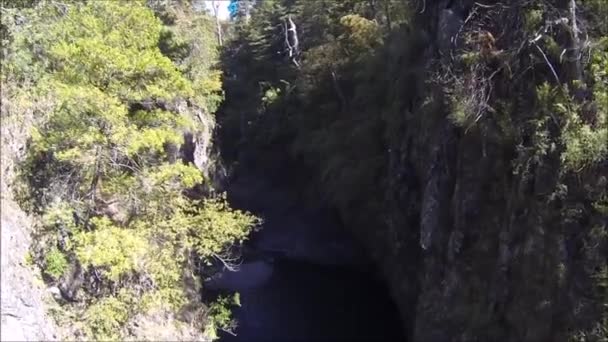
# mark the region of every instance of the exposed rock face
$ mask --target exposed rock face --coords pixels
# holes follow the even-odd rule
[[[491,119],[482,122],[484,130],[459,128],[450,118],[451,107],[438,86],[426,86],[400,106],[411,110],[402,112],[406,122],[398,137],[390,143],[385,212],[386,225],[365,222],[348,211],[345,219],[379,262],[402,313],[406,328],[414,341],[569,341],[572,336],[584,336],[585,341],[600,341],[599,325],[606,312],[600,288],[595,277],[608,261],[608,241],[604,227],[608,227],[608,218],[592,208],[595,195],[604,190],[608,164],[601,163],[577,175],[567,176],[560,161],[559,150],[547,153],[524,174],[515,169],[520,150],[501,140]],[[434,59],[439,63],[450,63],[443,54],[453,42],[450,19],[460,25],[463,20],[446,11],[446,2],[428,2],[418,26],[434,39]],[[507,113],[512,121],[534,110],[533,105],[516,97],[534,97],[534,86],[524,81],[515,84],[508,76],[498,76],[493,81],[494,97],[511,101],[515,110]],[[517,25],[517,9],[485,13],[499,25]],[[516,30],[509,30],[503,38],[516,47],[521,44]],[[425,97],[432,97],[435,103],[430,109],[422,107]],[[467,1],[452,1],[463,8],[474,3]],[[431,64],[418,66],[431,71],[439,67]],[[522,131],[526,117],[516,123]],[[398,88],[395,93],[402,97],[406,91]],[[370,232],[369,225],[380,228]]]
[[[174,104],[165,105],[167,110],[191,117],[197,124],[195,129],[183,132],[184,141],[181,146],[166,146],[166,151],[172,162],[176,162],[179,159],[183,161],[192,163],[202,172],[208,184],[215,188],[221,188],[225,182],[227,174],[215,149],[214,137],[214,133],[216,125],[213,117],[207,113],[201,108],[190,104],[186,101],[176,101]]]
[[[51,294],[45,291],[44,284],[41,279],[35,276],[35,271],[29,266],[25,264],[26,256],[31,241],[30,232],[32,220],[11,200],[3,194],[1,212],[1,232],[2,236],[1,263],[2,280],[1,289],[1,341],[30,341],[43,340],[47,341],[60,339],[53,321],[45,312],[45,300],[53,300]]]
[[[79,299],[78,295],[84,281],[84,273],[82,268],[80,264],[76,261],[71,264],[70,269],[63,275],[60,281],[59,287],[58,287],[63,298],[70,301],[78,301]]]
[[[583,317],[597,321],[599,301],[594,303],[592,273],[584,272],[582,268],[600,264],[585,256],[582,247],[591,234],[592,226],[581,222],[562,225],[559,218],[546,218],[548,210],[540,203],[513,192],[501,192],[496,187],[496,161],[508,162],[497,148],[489,148],[487,157],[482,156],[478,137],[468,136],[460,139],[458,151],[454,151],[458,161],[451,161],[445,154],[442,163],[451,166],[453,171],[447,174],[446,187],[426,186],[422,192],[422,205],[420,227],[422,253],[421,268],[416,272],[421,280],[415,319],[414,337],[419,341],[435,340],[454,341],[491,340],[517,341],[566,340],[570,329],[593,329],[584,323]],[[590,255],[606,255],[605,247],[598,246]],[[409,230],[416,228],[403,225],[392,228]],[[427,200],[435,204],[428,209]],[[517,180],[512,186],[519,188]],[[408,278],[397,282],[412,281]]]
[[[9,114],[10,102],[3,95],[2,102],[1,152],[1,206],[0,210],[1,242],[1,283],[0,287],[1,295],[1,341],[16,341],[57,340],[61,338],[53,321],[45,312],[46,300],[53,300],[50,292],[45,290],[44,284],[36,271],[26,264],[26,257],[31,241],[32,218],[22,211],[12,197],[13,188],[11,184],[14,177],[15,165],[25,151],[25,144],[31,113],[21,113],[18,120]]]
[[[179,159],[192,163],[204,173],[206,174],[210,167],[212,160],[211,156],[213,144],[212,137],[215,125],[212,117],[206,113],[202,108],[192,105],[187,100],[176,100],[172,102],[149,103],[143,108],[152,108],[156,107],[188,117],[194,121],[197,125],[195,129],[183,132],[184,140],[183,144],[179,146],[172,144],[167,144],[164,149],[170,161],[176,163]],[[143,105],[139,103],[133,105],[136,108]]]

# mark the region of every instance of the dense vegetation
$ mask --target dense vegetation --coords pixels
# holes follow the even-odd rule
[[[125,326],[133,317],[151,312],[168,312],[173,317],[187,309],[194,315],[189,321],[213,339],[216,328],[226,328],[231,321],[227,307],[234,302],[225,298],[206,306],[201,303],[200,275],[211,261],[224,258],[229,247],[244,241],[257,218],[228,207],[224,196],[210,193],[205,171],[193,164],[193,157],[185,152],[185,137],[213,130],[213,113],[222,99],[220,72],[215,66],[218,55],[214,22],[206,13],[195,11],[189,2],[170,3],[150,1],[2,2],[2,80],[3,120],[20,120],[34,123],[26,157],[20,168],[22,184],[18,194],[23,206],[41,217],[31,258],[42,269],[48,283],[57,285],[65,302],[61,319],[71,317],[76,336],[100,340],[125,338]]]
[[[225,156],[246,168],[277,169],[314,200],[323,199],[368,246],[385,273],[403,313],[406,330],[417,340],[607,340],[608,178],[608,7],[605,1],[524,0],[520,1],[327,1],[267,0],[257,2],[249,14],[238,14],[224,57],[227,101],[222,105],[220,118]]]
[[[160,311],[198,325],[210,337],[232,325],[228,306],[238,303],[238,296],[208,303],[198,279],[245,239],[257,218],[229,207],[224,196],[213,193],[210,141],[217,120],[222,154],[237,172],[256,172],[284,179],[307,198],[337,211],[345,224],[366,246],[382,272],[401,311],[406,335],[416,341],[606,341],[608,337],[608,26],[608,3],[603,0],[519,0],[515,1],[429,0],[231,0],[232,22],[224,26],[195,8],[196,1],[49,1],[21,0],[2,3],[2,118],[33,125],[17,193],[23,207],[40,217],[30,261],[42,268],[47,282],[60,288],[64,313],[79,333],[94,339],[120,339],[128,334],[126,327],[137,316]]]

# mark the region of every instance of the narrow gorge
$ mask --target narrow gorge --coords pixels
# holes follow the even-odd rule
[[[0,0],[2,157],[2,340],[363,341],[524,341],[605,342],[608,338],[608,2],[601,0],[225,0],[74,0]]]

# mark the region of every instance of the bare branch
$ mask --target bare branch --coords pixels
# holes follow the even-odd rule
[[[239,271],[239,268],[241,264],[241,262],[236,262],[240,259],[236,258],[228,258],[221,256],[216,253],[214,253],[211,255],[221,262],[228,271],[235,272]]]
[[[232,330],[224,328],[221,328],[219,329],[233,336],[237,336],[237,334],[232,331]]]
[[[558,84],[562,84],[561,83],[557,74],[553,66],[550,62],[547,56],[539,46],[535,43],[533,43],[535,47],[536,47],[543,57],[546,63],[550,68],[555,79]]]
[[[426,8],[426,0],[423,0],[423,5],[421,11],[419,12],[420,14],[424,13],[424,12]]]
[[[290,15],[289,17],[288,15],[288,20],[290,24],[290,26],[289,31],[293,32],[293,37],[292,35],[293,43],[293,48],[296,55],[299,53],[299,41],[296,26]]]
[[[297,58],[299,54],[299,40],[296,26],[290,14],[284,22],[285,44],[286,44],[289,57],[298,69],[300,66],[299,61],[298,63]]]

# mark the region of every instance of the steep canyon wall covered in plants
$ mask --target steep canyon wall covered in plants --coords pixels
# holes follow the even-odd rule
[[[223,57],[227,100],[219,110],[224,152],[240,168],[253,167],[286,177],[312,201],[321,201],[337,211],[344,223],[363,242],[381,269],[402,312],[404,327],[414,341],[502,341],[601,341],[607,339],[608,173],[608,7],[604,1],[547,1],[543,0],[499,1],[265,1],[257,1],[248,17],[237,18]]]

